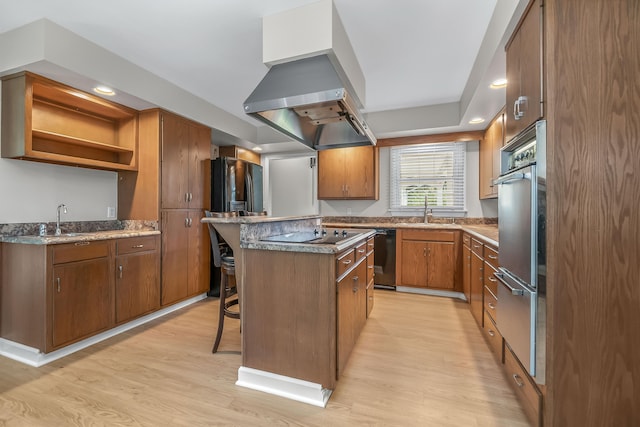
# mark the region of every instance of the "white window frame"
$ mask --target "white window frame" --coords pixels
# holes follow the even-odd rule
[[[424,205],[418,206],[404,206],[402,201],[404,197],[400,191],[402,183],[400,168],[401,156],[414,153],[419,155],[449,152],[453,153],[453,168],[452,175],[454,196],[453,206],[439,206],[435,203],[430,203],[429,207],[432,211],[434,216],[453,217],[466,217],[465,198],[465,178],[466,144],[461,142],[437,143],[392,147],[390,155],[390,190],[389,209],[392,215],[405,216],[420,216],[424,214]],[[405,183],[411,181],[417,184],[426,184],[438,179],[434,176],[419,179],[404,179]],[[432,195],[431,200],[435,200]]]

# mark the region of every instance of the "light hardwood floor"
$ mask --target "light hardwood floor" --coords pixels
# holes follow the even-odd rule
[[[237,370],[241,363],[239,325],[237,320],[227,320],[219,353],[211,354],[218,303],[217,299],[208,299],[40,368],[34,368],[0,357],[0,426],[160,426],[261,425],[336,426],[371,425],[410,426],[528,426],[525,416],[465,303],[444,298],[379,290],[376,294],[375,306],[334,393],[325,409],[235,386]]]

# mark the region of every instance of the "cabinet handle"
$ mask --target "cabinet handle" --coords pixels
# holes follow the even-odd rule
[[[357,285],[359,280],[359,276],[354,276],[353,278],[354,284],[353,291],[355,294],[358,290],[358,286]]]
[[[372,269],[375,267],[372,265],[367,267],[368,269]]]
[[[492,255],[488,255],[488,258],[493,260],[497,260],[497,256]]]
[[[359,248],[358,253],[365,253],[365,249],[360,249]]]
[[[489,281],[493,282],[497,282],[497,278],[496,280],[493,276],[490,276],[488,277]]]
[[[185,202],[189,202],[189,193],[184,193],[184,196]]]
[[[426,257],[427,255],[427,251],[426,247],[424,248],[423,249],[423,256]]]
[[[143,244],[138,244],[140,245],[134,245],[131,247],[135,249],[142,248],[145,246]]]
[[[189,227],[192,227],[192,222],[193,222],[192,218],[189,218]]]
[[[123,266],[121,265],[120,264],[118,268],[119,272],[119,279],[122,279],[123,277]]]
[[[513,374],[512,376],[514,380],[518,387],[522,387],[525,385],[523,381],[521,381],[522,378],[517,374]]]
[[[493,330],[489,329],[488,332],[488,334],[492,337],[496,336],[495,335],[495,332]]]
[[[493,310],[495,310],[496,307],[495,306],[493,303],[488,303],[489,308]]]
[[[188,193],[189,195],[189,200],[187,201],[191,202],[193,199],[193,195],[192,193]]]
[[[352,260],[348,259],[350,260],[342,261],[344,265],[348,265],[351,264]]]
[[[61,281],[60,277],[57,277],[56,280],[57,288],[57,292],[60,293],[61,289]]]
[[[185,227],[189,227],[189,218],[185,218]]]
[[[90,242],[86,241],[81,241],[83,242],[77,242],[73,244],[76,246],[86,246],[90,244]]]

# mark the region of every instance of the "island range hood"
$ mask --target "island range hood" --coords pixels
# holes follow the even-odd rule
[[[286,135],[316,150],[367,145],[376,145],[376,140],[358,108],[360,102],[347,81],[341,78],[326,54],[311,57],[274,65],[244,103],[244,112]]]

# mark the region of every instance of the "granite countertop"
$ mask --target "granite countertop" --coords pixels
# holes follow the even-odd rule
[[[328,253],[333,254],[341,252],[370,237],[375,235],[375,230],[369,229],[364,229],[361,233],[351,238],[343,240],[338,243],[319,243],[297,242],[282,242],[261,240],[247,241],[243,242],[243,248],[250,249],[269,250],[293,252],[322,253]]]
[[[499,246],[498,232],[498,228],[497,224],[474,224],[470,225],[464,224],[431,223],[399,222],[359,222],[355,223],[345,222],[323,222],[323,226],[330,227],[368,228],[374,228],[381,229],[385,228],[404,229],[423,229],[446,230],[461,230],[467,232],[475,237],[483,240],[488,243],[497,247]]]
[[[94,241],[134,237],[138,237],[161,234],[158,230],[138,230],[128,229],[122,230],[110,230],[90,232],[74,233],[64,233],[60,236],[52,235],[38,236],[40,235],[4,236],[0,235],[0,242],[5,243],[34,244],[41,245],[71,243],[85,241]]]

